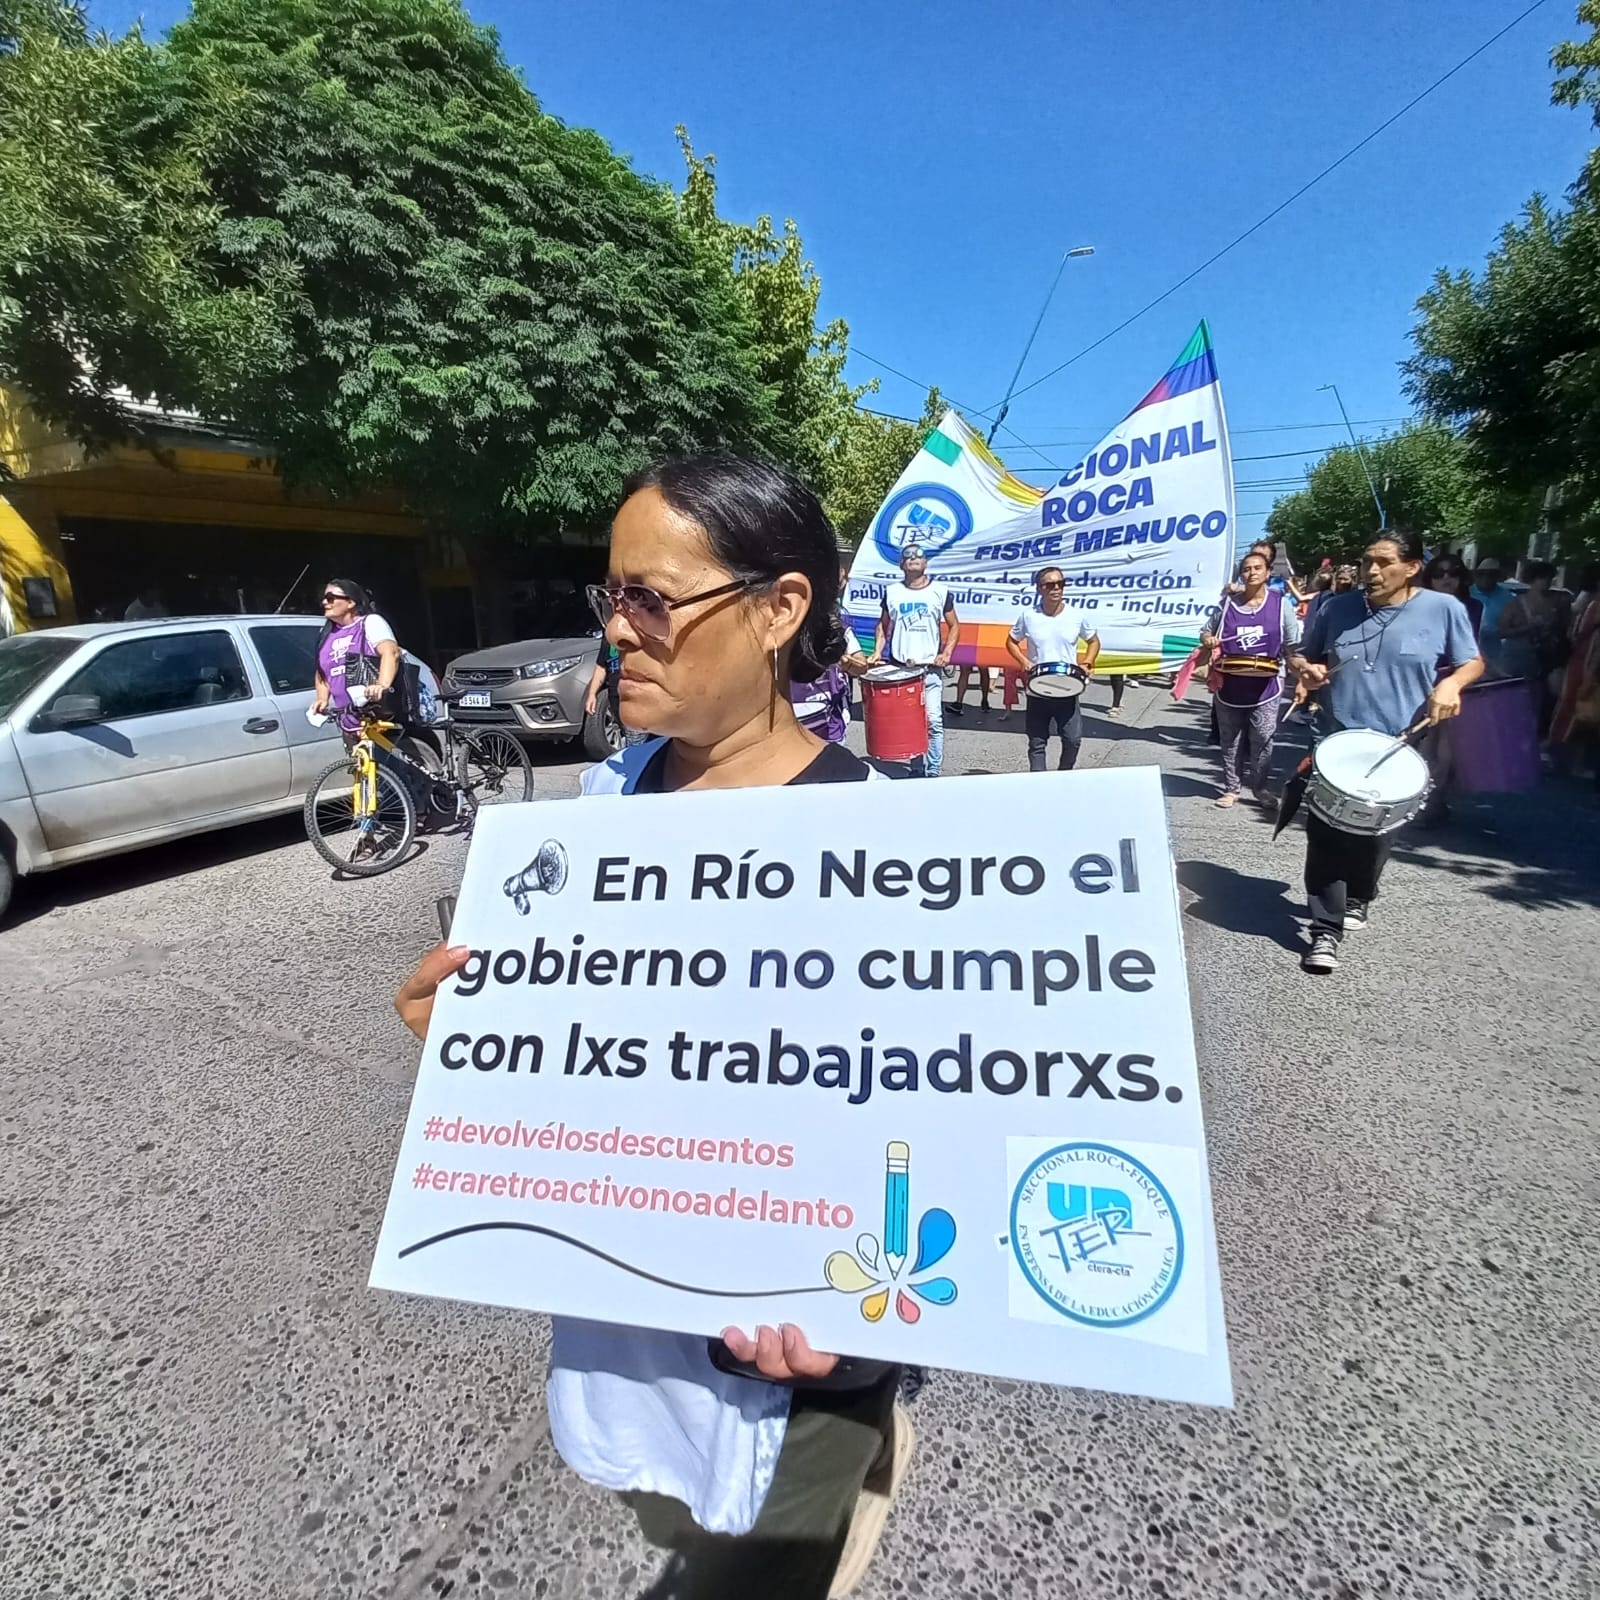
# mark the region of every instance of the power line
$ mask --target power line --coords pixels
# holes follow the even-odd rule
[[[1316,446],[1306,450],[1265,453],[1245,456],[1233,455],[1232,460],[1236,463],[1240,462],[1291,459],[1302,459],[1311,454],[1325,453],[1329,447]]]
[[[1279,424],[1243,429],[1229,429],[1230,435],[1244,435],[1271,432],[1321,430],[1343,428],[1343,422],[1320,422],[1316,423]],[[1383,418],[1355,419],[1353,425],[1358,427],[1367,426],[1380,426],[1411,422],[1419,420],[1414,416]]]
[[[926,392],[939,386],[924,383],[874,356],[857,346],[850,346],[850,353],[859,356],[877,366]],[[970,412],[987,420],[992,420],[992,410],[986,410],[970,406],[950,395],[943,395],[946,403],[963,412]]]
[[[1324,423],[1280,424],[1248,428],[1229,427],[1229,437],[1241,437],[1255,434],[1288,431],[1343,429],[1342,420]],[[1077,448],[1090,449],[1101,442],[1101,437],[1091,439],[1073,438],[1037,442],[1037,448],[1072,449]],[[1411,416],[1390,418],[1354,419],[1353,425],[1357,427],[1384,426],[1417,420]],[[1309,446],[1306,451],[1285,452],[1290,455],[1306,454],[1327,448],[1323,446]]]
[[[1236,248],[1344,164],[1547,2],[1535,0],[1495,33],[1267,213],[1160,294],[1075,355],[1013,393],[1013,401],[1062,372],[1146,315]]]

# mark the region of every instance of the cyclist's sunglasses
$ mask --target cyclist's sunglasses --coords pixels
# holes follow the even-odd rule
[[[658,640],[665,640],[671,633],[671,613],[689,605],[749,590],[760,586],[760,580],[740,579],[676,600],[669,600],[652,587],[640,584],[603,585],[591,584],[586,587],[586,596],[602,627],[606,626],[616,612],[620,611],[641,635]]]

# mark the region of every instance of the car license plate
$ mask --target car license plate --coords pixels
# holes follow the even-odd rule
[[[464,692],[460,697],[459,704],[464,708],[488,708],[491,703],[491,695],[487,692]]]

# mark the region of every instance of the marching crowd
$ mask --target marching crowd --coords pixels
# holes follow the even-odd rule
[[[667,463],[630,479],[612,529],[608,579],[588,591],[604,635],[589,688],[592,702],[613,678],[628,745],[584,776],[583,794],[636,794],[939,776],[946,714],[962,715],[971,675],[964,671],[948,709],[943,694],[961,619],[915,543],[903,547],[900,581],[887,586],[869,649],[843,626],[841,552],[816,496],[781,468],[721,454]],[[1600,594],[1591,578],[1575,602],[1552,588],[1550,569],[1534,563],[1515,587],[1487,560],[1468,577],[1458,556],[1425,554],[1413,534],[1388,528],[1372,536],[1358,565],[1325,569],[1305,585],[1274,571],[1274,546],[1252,548],[1206,618],[1199,647],[1173,685],[1180,696],[1196,672],[1210,685],[1221,761],[1220,808],[1236,806],[1246,790],[1285,822],[1306,793],[1307,972],[1333,972],[1345,934],[1367,922],[1397,826],[1415,814],[1430,784],[1410,741],[1424,733],[1436,792],[1448,784],[1450,727],[1469,688],[1485,676],[1530,683],[1539,720],[1555,739],[1593,738],[1600,704]],[[795,1324],[726,1329],[719,1341],[555,1318],[548,1401],[555,1448],[582,1478],[623,1493],[650,1540],[674,1551],[672,1595],[848,1595],[863,1578],[913,1446],[896,1366],[818,1353]],[[1043,771],[1054,739],[1061,770],[1074,767],[1083,740],[1082,698],[1099,662],[1100,642],[1083,609],[1066,603],[1064,573],[1045,566],[1007,641],[1006,710],[1022,695],[1030,770]],[[923,717],[914,760],[895,769],[845,749],[855,682],[897,686]],[[395,998],[402,1020],[422,1037],[437,990],[471,955],[443,943],[425,957]],[[1276,796],[1270,767],[1280,724],[1287,709],[1302,710],[1314,727],[1313,753]],[[343,613],[360,591],[329,585],[329,627],[382,654],[380,679],[398,668],[378,629]],[[339,712],[344,692],[330,661],[318,685]],[[989,674],[979,673],[981,704],[989,705]]]

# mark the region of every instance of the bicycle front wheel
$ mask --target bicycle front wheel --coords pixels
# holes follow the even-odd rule
[[[533,797],[533,779],[531,761],[521,741],[511,734],[495,728],[459,732],[462,783],[474,805],[520,802]]]
[[[388,772],[378,769],[370,808],[362,801],[360,767],[355,759],[344,759],[329,766],[315,781],[305,798],[304,813],[308,838],[321,857],[341,872],[360,877],[374,876],[396,867],[406,856],[416,835],[415,805],[402,785]]]

